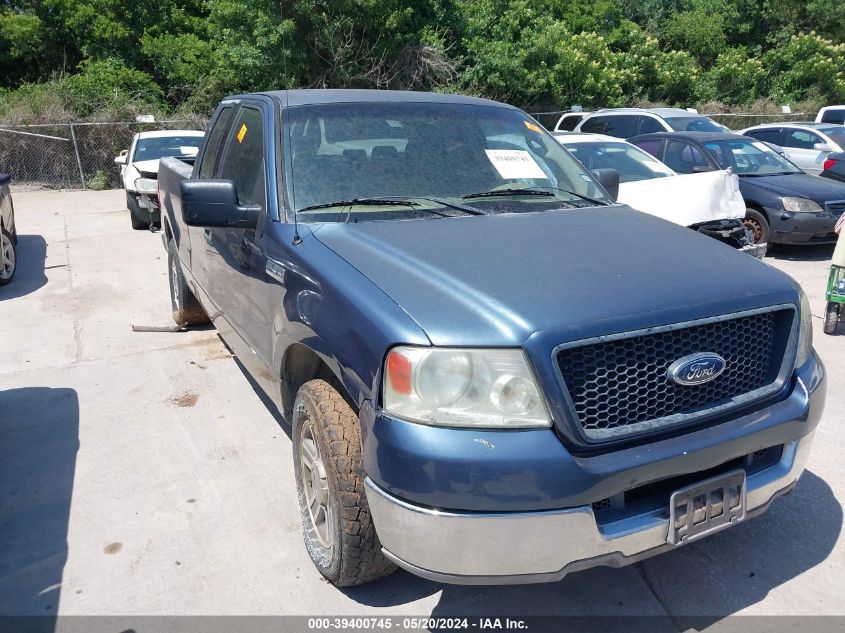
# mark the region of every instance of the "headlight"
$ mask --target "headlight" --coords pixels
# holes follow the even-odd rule
[[[810,199],[795,197],[783,197],[782,202],[783,206],[786,211],[800,213],[819,212],[823,211],[822,206]]]
[[[384,375],[383,403],[386,411],[403,419],[439,426],[497,428],[524,428],[549,427],[551,423],[545,404],[521,350],[515,349],[470,349],[398,347],[390,351],[386,359]]]
[[[801,294],[800,315],[800,326],[798,344],[795,362],[796,367],[803,365],[810,357],[812,353],[812,341],[813,337],[812,328],[812,316],[810,306],[806,295],[802,290]]]

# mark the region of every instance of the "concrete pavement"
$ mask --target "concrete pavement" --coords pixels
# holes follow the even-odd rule
[[[770,614],[845,614],[845,546],[841,536],[845,491],[841,399],[845,393],[845,336],[825,337],[816,318],[815,341],[829,372],[828,404],[807,472],[795,493],[778,501],[765,516],[655,559],[624,569],[596,569],[574,574],[555,584],[507,587],[454,587],[424,581],[401,571],[379,583],[348,590],[334,589],[313,569],[302,542],[294,489],[289,428],[264,402],[211,328],[183,333],[134,333],[129,324],[171,325],[165,253],[158,235],[131,230],[122,191],[15,193],[20,267],[13,283],[0,292],[0,614],[204,615],[217,614],[351,614],[670,615],[677,619],[685,615]],[[829,249],[779,249],[767,261],[794,276],[808,291],[815,316],[822,316]]]

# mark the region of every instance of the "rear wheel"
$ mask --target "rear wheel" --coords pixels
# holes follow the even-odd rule
[[[839,304],[833,303],[828,303],[827,305],[824,322],[823,330],[825,334],[835,334],[837,329],[840,316],[840,308]]]
[[[14,276],[16,269],[16,252],[15,241],[11,233],[8,232],[5,227],[0,227],[0,286],[8,284]]]
[[[365,493],[360,428],[357,416],[338,391],[324,380],[310,380],[299,389],[294,406],[292,428],[295,476],[306,547],[317,570],[333,584],[340,587],[364,584],[391,574],[397,567],[381,553],[381,545],[373,525]]]
[[[175,242],[172,238],[168,244],[168,259],[170,290],[173,317],[175,322],[180,325],[195,325],[207,323],[209,319],[199,302],[189,287],[182,271],[176,248]]]
[[[752,243],[756,244],[760,244],[769,242],[770,236],[770,226],[765,216],[755,209],[747,208],[745,217],[743,223],[749,230],[751,234]]]

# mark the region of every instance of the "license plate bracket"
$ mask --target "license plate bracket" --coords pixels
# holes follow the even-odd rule
[[[670,498],[669,526],[667,542],[676,545],[684,544],[725,528],[743,520],[746,514],[746,473],[742,468],[688,486],[673,492]]]

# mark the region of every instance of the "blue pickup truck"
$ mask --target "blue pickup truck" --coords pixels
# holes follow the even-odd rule
[[[613,202],[613,170],[589,172],[528,114],[501,103],[454,95],[382,91],[294,90],[227,97],[216,110],[194,166],[163,159],[159,179],[174,319],[182,325],[210,321],[290,423],[297,487],[306,548],[319,571],[338,587],[368,582],[391,573],[397,565],[426,578],[463,584],[544,582],[597,565],[620,566],[680,546],[760,514],[779,496],[791,491],[802,473],[824,404],[825,370],[812,348],[811,314],[803,290],[786,275],[717,241]]]

